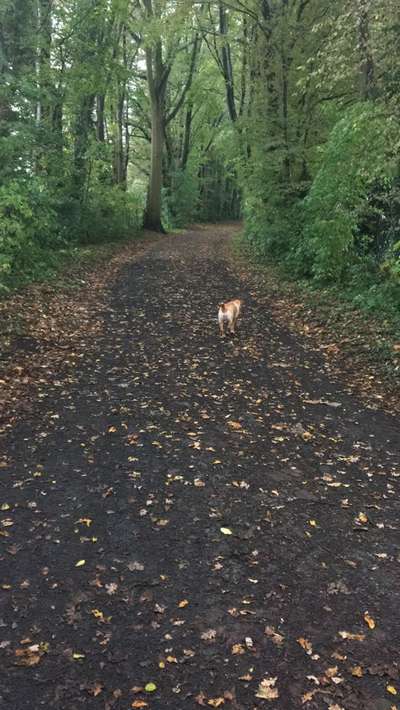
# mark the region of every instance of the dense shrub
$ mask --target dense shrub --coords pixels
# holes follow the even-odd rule
[[[4,185],[0,186],[0,289],[6,289],[8,284],[24,275],[28,277],[45,276],[51,266],[49,262],[48,253],[50,247],[54,249],[61,246],[62,242],[59,235],[56,211],[54,201],[41,180],[36,178],[32,178],[28,180],[13,180]]]
[[[304,203],[305,226],[302,236],[302,246],[297,250],[300,256],[303,250],[309,260],[312,273],[319,280],[339,280],[344,277],[357,251],[356,243],[364,245],[361,251],[367,252],[375,235],[364,235],[360,231],[373,186],[391,180],[390,143],[392,127],[378,106],[365,103],[352,107],[334,127],[324,150],[322,163]]]

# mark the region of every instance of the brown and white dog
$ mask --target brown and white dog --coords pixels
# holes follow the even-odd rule
[[[220,331],[221,335],[223,336],[225,332],[225,325],[227,325],[231,334],[235,334],[235,329],[237,321],[240,315],[241,309],[243,302],[241,299],[234,299],[224,303],[220,303],[218,307],[218,319]]]

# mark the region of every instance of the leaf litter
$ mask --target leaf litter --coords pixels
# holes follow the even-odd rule
[[[208,707],[250,707],[269,703],[364,710],[383,700],[397,701],[399,669],[392,650],[398,637],[393,591],[398,588],[398,517],[395,503],[399,493],[400,445],[397,422],[387,414],[363,407],[330,372],[327,359],[290,336],[271,317],[273,305],[245,269],[226,260],[226,247],[232,227],[221,226],[196,230],[180,240],[168,236],[142,259],[126,261],[124,270],[101,299],[101,318],[76,340],[69,365],[60,359],[42,359],[34,416],[28,413],[8,427],[1,467],[0,541],[5,545],[1,586],[6,611],[0,620],[3,684],[20,709],[28,696],[38,706],[44,687],[51,702],[62,710],[86,701],[162,710],[184,708],[192,702]],[[236,338],[220,341],[212,322],[212,303],[224,297],[227,289],[234,294],[243,289],[249,308]]]

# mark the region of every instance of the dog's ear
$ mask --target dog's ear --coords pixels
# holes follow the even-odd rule
[[[220,309],[223,311],[225,310],[225,305],[224,303],[220,303],[218,307]]]

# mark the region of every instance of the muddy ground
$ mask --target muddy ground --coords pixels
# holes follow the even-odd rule
[[[399,521],[400,433],[397,417],[356,398],[346,382],[332,374],[324,356],[273,318],[264,295],[246,287],[229,258],[230,227],[189,231],[185,235],[163,238],[125,265],[106,289],[96,326],[72,353],[43,368],[43,382],[29,405],[5,428],[0,476],[1,545],[0,618],[0,703],[3,708],[76,710],[80,708],[180,710],[204,706],[240,710],[270,707],[279,710],[389,710],[400,706],[399,658],[400,638],[400,588]],[[215,304],[238,295],[246,301],[237,337],[219,338]]]

